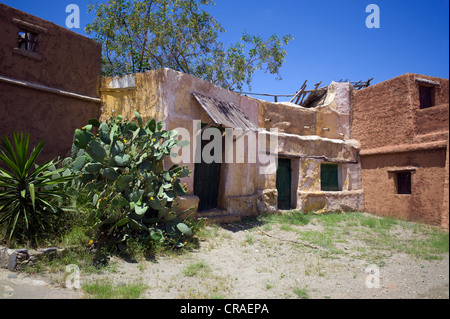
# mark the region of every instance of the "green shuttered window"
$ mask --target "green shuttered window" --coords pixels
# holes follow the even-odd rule
[[[338,166],[339,165],[335,164],[321,163],[321,190],[324,191],[339,191],[339,183]]]

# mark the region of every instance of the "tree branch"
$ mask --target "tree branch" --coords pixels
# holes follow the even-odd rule
[[[141,55],[139,63],[139,68],[138,72],[140,72],[142,71],[142,67],[144,54],[145,51],[148,38],[148,34],[149,30],[147,23],[148,25],[148,19],[150,14],[153,1],[150,1],[146,16],[145,21],[146,19],[146,24],[145,22],[146,27],[146,31],[143,45],[142,46]]]

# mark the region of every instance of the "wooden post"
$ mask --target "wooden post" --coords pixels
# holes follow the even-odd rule
[[[293,100],[296,100],[296,98],[298,102],[299,95],[303,92],[306,87],[307,80],[306,79],[303,85],[302,85],[300,89],[294,96],[290,101],[291,103],[295,101]]]

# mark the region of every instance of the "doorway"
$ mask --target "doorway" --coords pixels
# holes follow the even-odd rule
[[[201,155],[201,163],[195,163],[194,178],[194,194],[199,197],[200,201],[199,200],[198,212],[217,208],[220,177],[221,163],[205,163]],[[201,147],[201,154],[203,154],[203,149],[210,141],[206,140],[202,140]],[[214,147],[211,152],[211,155],[214,156]]]
[[[278,166],[276,178],[276,186],[278,193],[278,209],[291,209],[291,193],[292,175],[291,160],[284,158],[278,158]]]

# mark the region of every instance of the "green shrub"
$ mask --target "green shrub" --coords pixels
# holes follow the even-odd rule
[[[187,167],[173,166],[165,171],[163,163],[164,158],[171,155],[171,149],[176,145],[182,147],[187,145],[187,141],[178,141],[178,132],[163,130],[163,123],[152,120],[144,125],[141,116],[136,112],[138,124],[123,120],[122,116],[111,117],[109,121],[101,123],[96,120],[90,120],[88,125],[75,131],[71,158],[64,160],[77,177],[67,191],[77,193],[77,207],[89,212],[88,221],[89,235],[98,242],[125,248],[129,238],[133,238],[133,243],[139,242],[150,247],[163,242],[168,243],[181,248],[194,231],[180,217],[175,200],[178,196],[186,194],[188,188],[180,183],[180,178],[189,176],[190,172]]]
[[[0,224],[6,224],[6,232],[9,243],[14,238],[21,242],[27,240],[36,246],[38,238],[50,227],[55,215],[61,216],[62,211],[55,199],[60,199],[66,196],[62,191],[61,185],[74,178],[66,168],[56,168],[60,160],[50,160],[41,165],[36,165],[36,160],[43,148],[44,142],[42,141],[34,148],[28,157],[30,135],[14,134],[14,144],[5,136],[2,140],[2,147],[0,151],[0,160],[6,167],[0,169]]]

